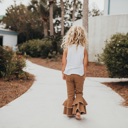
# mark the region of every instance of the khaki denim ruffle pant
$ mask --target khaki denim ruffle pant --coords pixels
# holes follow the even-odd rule
[[[62,112],[68,116],[72,116],[75,115],[78,110],[81,114],[86,114],[86,107],[87,103],[83,97],[83,90],[84,80],[83,76],[75,75],[77,74],[73,74],[71,75],[66,75],[67,92],[67,96],[68,96],[67,100],[65,100],[63,104],[64,106],[64,112]]]

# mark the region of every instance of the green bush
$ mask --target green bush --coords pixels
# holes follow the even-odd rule
[[[13,55],[13,52],[11,50],[5,51],[7,50],[3,49],[4,48],[0,46],[0,77],[2,77],[6,75],[6,66],[9,67],[9,66],[5,65],[10,62]]]
[[[23,54],[26,53],[26,54],[31,56],[32,57],[40,57],[45,58],[50,57],[54,57],[54,55],[58,54],[56,53],[61,53],[60,46],[60,44],[61,36],[52,36],[44,38],[41,40],[38,39],[34,40],[30,40],[20,45],[19,46],[19,51],[23,53]]]
[[[31,56],[32,57],[41,57],[46,58],[48,55],[50,51],[51,47],[51,42],[50,41],[38,40],[40,39],[36,40],[30,40],[26,42],[19,46],[19,51],[23,53],[27,53],[26,54]]]
[[[44,39],[46,40],[50,40],[52,43],[52,52],[55,52],[57,55],[57,53],[62,54],[63,52],[62,47],[61,49],[62,37],[61,35],[53,35],[55,36],[50,36]]]
[[[5,79],[9,80],[17,78],[20,78],[24,73],[24,78],[26,77],[27,79],[27,74],[22,70],[25,66],[26,65],[25,62],[24,58],[21,56],[15,54],[11,49],[7,48],[0,47],[0,77],[4,77]]]
[[[106,43],[107,43],[103,52],[101,56],[100,57],[101,61],[103,61],[107,68],[109,73],[110,77],[119,78],[127,78],[128,76],[128,33],[126,34],[124,34],[118,33],[114,35],[109,39],[111,40],[107,40]]]

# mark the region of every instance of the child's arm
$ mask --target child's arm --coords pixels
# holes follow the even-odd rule
[[[86,77],[87,68],[88,64],[88,54],[85,48],[84,53],[84,77]]]
[[[67,49],[64,49],[62,59],[62,77],[65,81],[65,76],[64,72],[66,65],[67,61],[66,57],[67,59]]]

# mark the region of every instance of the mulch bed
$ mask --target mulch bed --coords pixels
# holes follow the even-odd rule
[[[128,82],[114,82],[110,83],[102,83],[111,88],[116,92],[122,97],[126,100],[122,103],[122,105],[127,106],[128,106]]]
[[[32,75],[30,75],[29,80],[20,80],[6,81],[2,79],[0,79],[0,108],[6,105],[10,102],[14,100],[26,92],[32,85],[34,81],[34,76]]]

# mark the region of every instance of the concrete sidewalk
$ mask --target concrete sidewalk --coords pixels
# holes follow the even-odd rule
[[[74,118],[69,118],[64,115],[63,114],[63,108],[62,104],[63,102],[67,97],[66,90],[65,81],[62,80],[61,76],[61,72],[55,70],[42,67],[27,61],[27,67],[25,70],[35,75],[36,76],[36,80],[31,88],[24,94],[20,97],[15,100],[2,108],[0,108],[0,128],[128,128],[128,108],[121,106],[121,104],[123,100],[120,96],[109,88],[101,84],[100,82],[115,80],[113,79],[93,78],[88,77],[85,81],[84,92],[84,97],[88,103],[87,110],[87,114],[82,116],[82,120],[79,121]],[[117,81],[119,79],[115,79]]]

